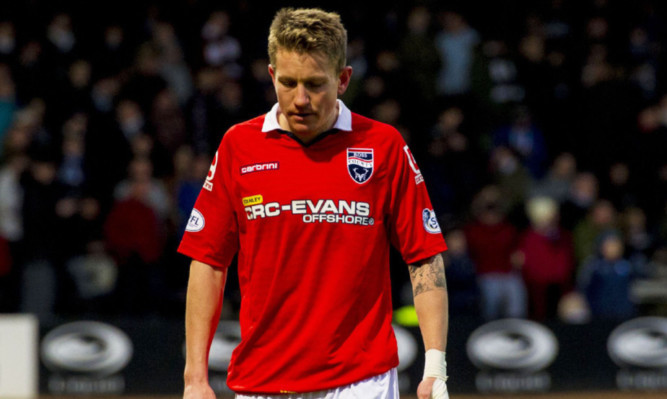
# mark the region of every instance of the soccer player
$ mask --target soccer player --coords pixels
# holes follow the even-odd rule
[[[396,340],[393,333],[389,256],[390,245],[396,246],[409,266],[415,305],[426,350],[425,376],[418,388],[419,399],[447,398],[445,353],[448,322],[446,286],[442,254],[446,247],[421,174],[405,142],[395,128],[351,112],[337,97],[345,92],[353,70],[346,63],[347,35],[338,15],[317,9],[281,9],[274,18],[269,33],[269,70],[279,102],[266,114],[231,127],[223,137],[190,218],[179,251],[192,258],[186,306],[186,356],[184,398],[215,398],[207,378],[208,352],[218,324],[228,264],[238,252],[238,271],[242,298],[240,318],[242,340],[233,353],[226,381],[239,399],[280,398],[337,398],[398,399]]]

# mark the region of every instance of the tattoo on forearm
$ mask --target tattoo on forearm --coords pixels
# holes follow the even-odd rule
[[[413,296],[416,296],[424,292],[440,289],[441,290],[447,290],[444,268],[444,263],[442,255],[437,254],[421,264],[416,264],[408,265],[413,288]]]

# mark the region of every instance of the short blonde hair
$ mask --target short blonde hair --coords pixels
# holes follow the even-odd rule
[[[268,42],[268,50],[270,62],[275,68],[276,64],[276,56],[279,49],[300,53],[319,52],[327,56],[337,71],[341,71],[345,66],[346,62],[347,38],[347,32],[341,22],[340,15],[334,12],[328,12],[315,8],[282,8],[276,14],[271,24]]]

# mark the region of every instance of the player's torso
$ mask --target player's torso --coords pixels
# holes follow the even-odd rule
[[[283,133],[249,132],[249,140],[234,140],[230,194],[236,212],[239,229],[239,277],[242,290],[248,294],[246,312],[254,319],[269,313],[280,319],[279,313],[289,309],[289,318],[300,312],[318,313],[324,318],[349,307],[342,302],[354,301],[364,286],[371,298],[382,291],[387,276],[389,240],[385,218],[389,204],[393,157],[386,142],[378,139],[378,134],[338,131],[308,146],[303,145]],[[281,308],[274,308],[273,298],[282,298]],[[325,307],[316,309],[309,305],[315,302]]]

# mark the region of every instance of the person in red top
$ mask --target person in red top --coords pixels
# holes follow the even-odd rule
[[[544,320],[556,317],[559,303],[562,297],[573,289],[574,273],[575,264],[572,238],[570,233],[559,225],[558,203],[550,197],[534,197],[527,202],[526,209],[531,225],[523,234],[520,240],[519,249],[523,264],[522,269],[529,299],[529,316],[536,320]]]
[[[362,398],[375,399],[398,398],[396,341],[391,325],[392,313],[389,261],[390,244],[397,248],[409,266],[415,303],[426,351],[425,375],[417,390],[419,399],[447,398],[445,352],[448,323],[447,296],[442,252],[447,249],[418,166],[396,128],[351,112],[337,97],[346,91],[353,68],[344,65],[347,35],[338,15],[317,9],[280,9],[272,22],[269,38],[269,69],[279,102],[266,114],[231,127],[223,137],[187,225],[178,251],[192,258],[186,306],[186,356],[184,398],[215,398],[207,378],[208,352],[219,318],[228,264],[238,252],[238,271],[242,298],[240,318],[242,340],[233,353],[226,382],[239,398]]]
[[[483,188],[474,198],[471,208],[474,220],[464,226],[470,257],[475,262],[478,283],[480,288],[481,298],[480,304],[482,317],[486,320],[492,320],[502,318],[524,318],[527,313],[527,303],[526,292],[521,275],[515,264],[515,260],[519,236],[517,229],[506,219],[504,209],[501,192],[497,186],[490,185]]]

